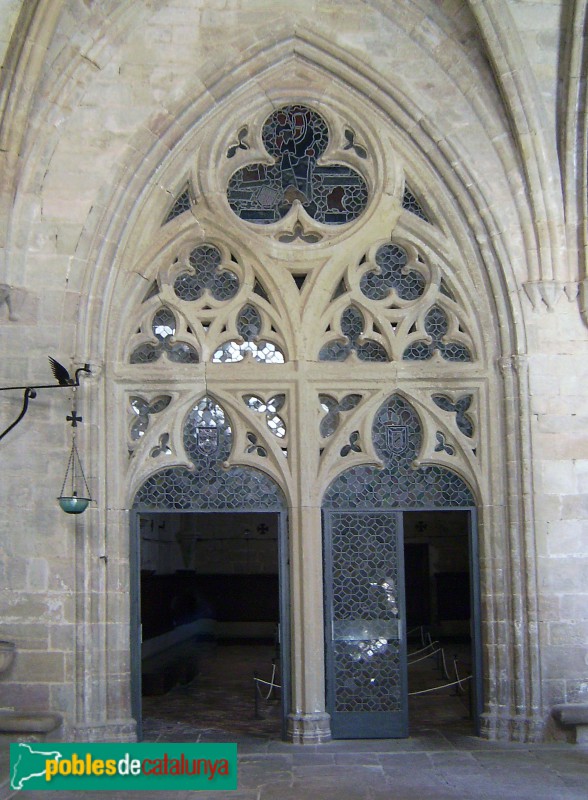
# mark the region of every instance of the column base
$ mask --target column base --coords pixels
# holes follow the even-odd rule
[[[76,742],[137,742],[137,725],[134,719],[120,720],[94,724],[93,723],[72,725],[68,732],[67,739]]]
[[[286,740],[296,744],[318,744],[331,741],[330,719],[330,715],[326,713],[317,713],[315,714],[289,714],[287,722]]]
[[[540,716],[532,716],[526,717],[518,715],[511,716],[497,715],[488,712],[481,715],[480,724],[480,737],[490,740],[501,741],[509,741],[523,743],[536,743],[544,741],[545,729],[545,722]]]

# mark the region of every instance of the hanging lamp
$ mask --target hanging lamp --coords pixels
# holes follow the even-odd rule
[[[82,417],[77,417],[75,406],[71,414],[65,418],[72,423],[72,445],[65,475],[58,500],[61,509],[68,514],[79,514],[84,512],[92,499],[88,484],[85,476],[80,456],[77,447],[75,430],[77,423],[82,421]]]

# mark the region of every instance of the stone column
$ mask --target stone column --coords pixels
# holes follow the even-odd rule
[[[314,744],[330,740],[330,718],[325,709],[324,636],[321,512],[319,507],[304,507],[292,509],[290,520],[290,549],[292,652],[292,709],[288,719],[287,732],[288,739],[299,744]]]
[[[322,526],[319,490],[317,484],[319,450],[313,432],[316,428],[317,395],[308,389],[306,373],[310,366],[299,362],[298,369],[301,374],[296,387],[296,407],[292,417],[295,421],[292,444],[295,449],[293,462],[299,466],[295,478],[295,495],[290,513],[290,586],[292,645],[292,704],[287,727],[287,738],[293,742],[314,744],[331,740],[330,718],[325,709],[324,627],[323,610]]]

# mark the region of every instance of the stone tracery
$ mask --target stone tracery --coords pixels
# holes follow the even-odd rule
[[[143,323],[131,338],[128,351],[131,364],[144,367],[159,360],[162,355],[200,373],[206,362],[231,372],[241,361],[274,369],[301,359],[336,365],[351,358],[373,368],[373,379],[388,363],[403,363],[414,370],[420,363],[446,361],[463,366],[478,359],[475,332],[463,303],[463,288],[456,291],[459,269],[452,272],[443,253],[438,256],[429,242],[403,237],[400,220],[391,238],[374,237],[377,228],[357,213],[347,215],[345,239],[353,246],[342,248],[318,232],[322,226],[339,223],[329,218],[315,184],[324,172],[320,159],[330,149],[331,127],[338,128],[331,116],[328,121],[309,107],[291,103],[267,116],[261,130],[264,149],[274,160],[270,170],[264,168],[262,182],[252,180],[250,142],[254,126],[248,123],[228,146],[226,157],[250,159],[227,179],[226,188],[231,213],[255,226],[256,253],[247,253],[238,238],[231,243],[224,233],[232,228],[229,217],[218,225],[218,205],[207,210],[208,196],[198,189],[200,221],[208,219],[213,236],[194,239],[187,228],[153,275],[153,288],[142,304]],[[261,458],[271,473],[269,453],[290,453],[285,490],[293,491],[297,466],[291,462],[293,428],[307,425],[285,398],[278,373],[271,373],[274,394],[261,395],[254,378],[241,384],[246,407],[266,424],[247,427],[240,447],[225,455],[230,461],[252,463]],[[369,428],[369,405],[358,414],[361,397],[350,380],[347,392],[338,397],[314,389],[326,414],[316,424],[316,434],[322,437],[320,473],[332,477],[340,468],[339,459],[356,464],[377,462]],[[424,421],[427,432],[422,455],[433,462],[456,452],[452,444],[438,448],[439,441],[448,442],[449,431],[440,430],[432,415]],[[339,152],[350,152],[363,161],[367,176],[373,167],[368,140],[345,121],[340,121],[344,141]],[[412,190],[403,184],[396,198],[397,207],[430,222]],[[272,223],[282,221],[294,207],[298,209],[292,237],[280,234],[277,252]],[[273,192],[270,217],[259,216],[260,198],[268,196],[269,180]],[[360,173],[347,167],[330,175],[334,186]],[[470,421],[460,400],[457,420],[464,432]],[[180,216],[186,208],[186,188],[173,206]],[[295,294],[282,293],[289,273],[294,278]],[[236,404],[235,412],[246,427],[243,407]],[[428,407],[449,409],[430,397]],[[218,372],[214,380],[223,386],[225,372]],[[385,196],[370,198],[376,209]],[[460,454],[458,461],[463,469],[468,457]],[[183,452],[175,434],[175,453]],[[347,258],[348,252],[358,252],[356,260]],[[278,448],[272,437],[284,440]]]

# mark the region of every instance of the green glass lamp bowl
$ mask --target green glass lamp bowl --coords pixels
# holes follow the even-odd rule
[[[60,506],[63,511],[68,514],[79,514],[84,512],[88,506],[91,498],[81,497],[75,495],[70,496],[59,496],[58,501]]]

